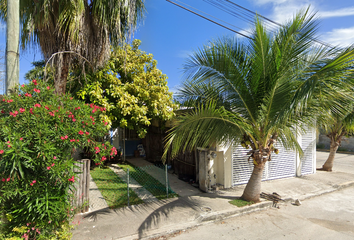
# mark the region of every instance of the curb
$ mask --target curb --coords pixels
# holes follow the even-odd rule
[[[183,224],[176,226],[176,229],[170,230],[163,230],[158,233],[153,233],[147,236],[139,238],[143,240],[156,239],[165,235],[169,235],[179,233],[202,225],[211,223],[212,222],[219,221],[233,217],[236,217],[264,210],[271,208],[273,203],[270,201],[265,200],[265,201],[240,208],[209,213],[202,213],[197,217],[195,222],[191,222]],[[350,181],[338,185],[334,185],[332,189],[310,196],[300,198],[301,201],[313,198],[314,197],[320,196],[341,190],[348,187],[354,186],[354,181]],[[124,240],[139,239],[138,233],[133,235],[127,236],[120,238],[115,239]],[[290,203],[296,200],[292,198],[285,198],[283,202]],[[155,230],[158,231],[158,229]]]

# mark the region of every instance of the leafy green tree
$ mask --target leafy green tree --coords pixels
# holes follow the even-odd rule
[[[314,19],[314,15],[309,15],[306,10],[304,14],[298,14],[289,22],[275,33],[267,32],[262,22],[256,19],[254,33],[251,39],[242,42],[232,38],[222,38],[209,43],[194,53],[188,60],[184,67],[186,80],[180,91],[179,97],[193,110],[179,117],[176,125],[166,138],[165,152],[164,157],[170,152],[173,157],[181,150],[190,150],[196,147],[207,147],[216,144],[230,144],[239,143],[250,150],[248,154],[254,165],[251,177],[244,190],[242,198],[248,201],[258,202],[260,197],[262,173],[266,162],[271,160],[271,155],[280,151],[274,147],[275,143],[279,142],[287,148],[296,149],[301,153],[301,149],[296,139],[297,129],[304,131],[304,126],[313,124],[317,113],[307,111],[316,108],[311,106],[324,98],[326,106],[333,104],[336,100],[353,101],[352,96],[341,89],[347,89],[353,85],[353,79],[348,77],[351,73],[350,67],[354,58],[354,51],[350,48],[341,50],[312,44],[316,31],[317,23]],[[338,111],[344,111],[341,106],[337,106]]]
[[[324,129],[326,135],[330,140],[330,152],[328,158],[320,170],[328,171],[332,171],[335,155],[341,143],[343,137],[346,136],[348,137],[354,134],[354,114],[353,107],[348,106],[348,113],[344,115],[339,115],[332,111],[328,111],[324,112],[325,114],[324,118],[324,122],[322,122],[320,126]]]
[[[104,67],[93,73],[86,75],[86,78],[81,80],[83,87],[79,90],[78,94],[87,101],[95,103],[107,109],[107,122],[112,123],[112,127],[120,127],[138,130],[139,137],[144,137],[147,132],[147,128],[151,123],[152,118],[162,121],[170,120],[174,115],[174,111],[178,106],[172,102],[172,95],[167,86],[166,75],[156,68],[157,61],[153,59],[153,55],[145,53],[139,49],[141,40],[134,40],[132,44],[121,47],[114,48],[110,59]]]
[[[82,62],[88,60],[93,67],[101,66],[110,58],[110,49],[111,45],[116,46],[129,37],[139,21],[142,17],[145,10],[143,0],[131,0],[129,1],[121,0],[38,0],[34,1],[30,0],[20,0],[20,19],[22,26],[21,38],[22,48],[38,43],[46,61],[53,57],[53,66],[55,66],[55,89],[57,94],[63,94],[66,90],[66,83],[70,66],[72,62]],[[0,0],[0,17],[6,22],[7,10],[7,0]]]

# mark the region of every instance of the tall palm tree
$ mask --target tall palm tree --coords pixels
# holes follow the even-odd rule
[[[123,40],[130,36],[139,21],[143,16],[145,10],[144,5],[144,0],[20,0],[20,15],[22,27],[21,39],[22,47],[24,48],[33,44],[39,44],[41,50],[44,56],[45,60],[49,60],[53,55],[53,64],[56,70],[55,77],[55,87],[57,94],[61,94],[65,93],[69,67],[72,61],[89,61],[92,66],[102,66],[110,55],[110,45],[117,45]],[[6,21],[7,9],[7,0],[0,0],[0,17]]]
[[[354,113],[353,106],[348,106],[348,113],[344,115],[339,115],[334,112],[326,112],[326,116],[324,116],[323,121],[320,125],[325,132],[327,137],[330,139],[330,152],[328,157],[326,161],[320,170],[328,171],[332,171],[335,155],[341,143],[344,136],[351,136],[354,132]]]
[[[266,162],[271,160],[272,153],[278,153],[278,149],[273,147],[278,140],[287,148],[296,149],[301,153],[301,149],[296,139],[297,129],[303,130],[305,125],[312,124],[315,120],[316,114],[307,110],[316,110],[315,104],[323,99],[327,106],[339,99],[346,101],[353,100],[351,95],[342,89],[346,89],[352,86],[353,81],[346,76],[351,74],[350,66],[354,58],[354,51],[350,48],[341,50],[312,44],[316,32],[317,22],[313,14],[304,14],[297,14],[294,19],[281,28],[274,34],[267,32],[262,22],[256,19],[254,33],[251,39],[244,41],[240,41],[234,38],[222,38],[211,42],[192,54],[184,67],[186,80],[181,89],[179,95],[181,101],[188,104],[190,111],[179,117],[174,128],[170,132],[165,140],[165,158],[169,152],[173,158],[179,151],[190,150],[196,147],[208,147],[216,143],[221,144],[240,143],[245,147],[250,149],[249,156],[253,161],[254,167],[251,177],[244,191],[242,198],[248,201],[259,202],[262,173]],[[339,105],[336,109],[340,112],[344,111]]]

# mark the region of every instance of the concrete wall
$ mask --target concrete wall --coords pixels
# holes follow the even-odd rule
[[[350,138],[343,137],[340,148],[343,150],[350,151],[354,151],[354,137],[350,137]],[[330,147],[330,139],[324,134],[320,134],[318,138],[317,146],[321,147],[322,149],[323,145],[325,149],[329,149]]]

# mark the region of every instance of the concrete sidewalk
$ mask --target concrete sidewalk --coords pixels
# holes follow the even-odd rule
[[[230,189],[226,189],[215,193],[202,193],[188,184],[170,176],[170,180],[171,188],[178,193],[181,197],[171,199],[142,204],[130,207],[127,207],[114,210],[106,208],[83,215],[79,216],[80,220],[80,224],[73,232],[73,240],[127,239],[142,239],[165,234],[195,226],[206,222],[244,214],[271,207],[272,203],[268,201],[264,201],[250,206],[239,208],[227,202],[241,196],[244,189],[245,185],[240,185]],[[337,154],[334,165],[334,172],[323,172],[318,170],[316,174],[308,175],[297,178],[289,178],[262,182],[262,191],[268,193],[276,192],[288,201],[292,201],[296,199],[304,200],[308,198],[335,191],[342,188],[354,185],[354,155],[346,154]],[[317,152],[317,167],[321,167],[329,154],[326,152]]]

